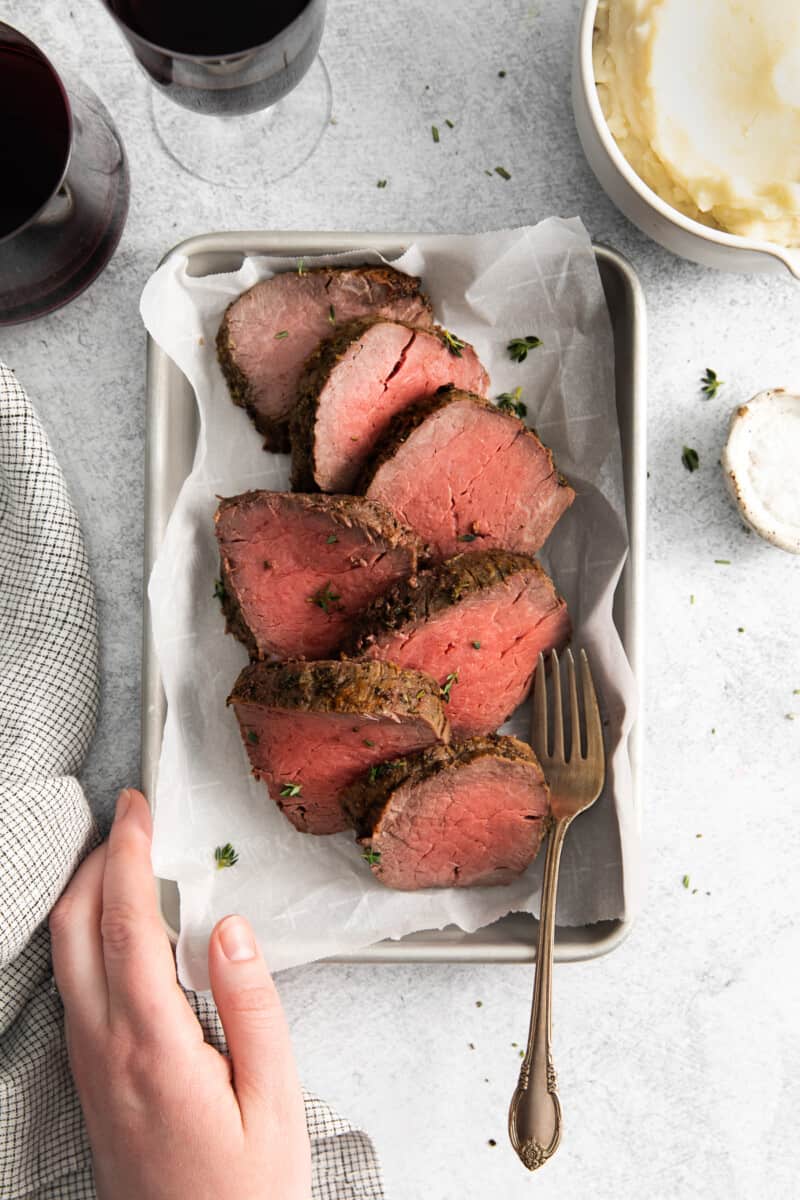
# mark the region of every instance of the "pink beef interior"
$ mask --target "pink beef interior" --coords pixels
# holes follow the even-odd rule
[[[447,714],[454,736],[461,738],[497,730],[528,694],[538,654],[563,645],[569,637],[570,623],[565,603],[556,597],[546,577],[519,571],[504,583],[432,615],[426,622],[381,635],[365,652],[368,657],[427,672],[444,687],[448,676],[458,674],[450,688]]]
[[[360,714],[320,713],[268,710],[256,705],[236,703],[235,708],[243,739],[254,773],[267,784],[271,796],[294,825],[301,831],[314,834],[331,834],[348,828],[337,799],[340,791],[372,766],[433,744],[437,739],[425,721],[410,719],[369,718]],[[291,785],[299,785],[302,791],[296,796],[280,795]]]
[[[369,498],[380,500],[404,522],[410,524],[442,559],[473,549],[503,548],[535,554],[575,495],[570,487],[561,485],[549,455],[537,438],[526,435],[517,419],[464,399],[454,401],[435,411],[411,433],[392,458],[379,467],[366,493]],[[475,541],[459,540],[477,534]]]
[[[420,888],[508,884],[536,857],[542,834],[542,822],[548,812],[548,797],[536,765],[483,757],[456,770],[445,771],[413,786],[404,785],[397,789],[371,837],[371,849],[381,856],[372,871],[389,887],[412,891]]]
[[[427,398],[447,383],[484,395],[488,387],[488,377],[471,347],[465,346],[460,357],[453,355],[435,334],[387,322],[382,322],[368,328],[350,348],[332,372],[319,398],[314,439],[315,476],[321,490],[331,492],[350,492],[368,456],[385,432],[392,417],[416,401]]]
[[[371,541],[356,527],[347,529],[324,512],[302,507],[303,498],[274,493],[268,502],[241,509],[230,508],[222,513],[217,531],[229,562],[230,580],[245,621],[265,658],[327,658],[340,644],[354,616],[372,600],[411,571],[413,559],[407,548],[387,548],[382,541]]]
[[[230,339],[234,345],[237,366],[248,377],[255,408],[273,420],[285,419],[295,400],[300,374],[306,359],[332,331],[331,306],[337,324],[374,315],[381,315],[415,324],[429,325],[431,320],[424,302],[417,296],[387,298],[387,288],[376,285],[367,273],[353,271],[340,273],[310,272],[301,274],[291,271],[282,273],[248,291],[228,313]],[[287,332],[287,337],[275,336]]]

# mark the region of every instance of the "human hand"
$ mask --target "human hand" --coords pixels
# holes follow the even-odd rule
[[[68,1053],[90,1138],[98,1200],[307,1200],[310,1196],[310,1154],[303,1103],[286,1024],[276,991],[248,923],[240,916],[225,917],[213,929],[208,948],[211,985],[228,1044],[230,1060],[204,1042],[201,1028],[177,981],[172,951],[159,916],[150,858],[151,822],[148,804],[140,792],[122,791],[110,837],[83,862],[50,915],[54,973],[64,1005]]]

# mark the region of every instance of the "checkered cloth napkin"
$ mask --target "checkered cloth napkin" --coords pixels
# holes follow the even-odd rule
[[[89,1147],[64,1048],[62,1006],[52,980],[46,916],[83,856],[100,840],[76,775],[93,734],[98,697],[97,624],[94,593],[81,531],[60,470],[27,399],[12,371],[0,362],[0,1200],[90,1200],[94,1196]],[[313,1147],[313,1200],[383,1200],[380,1172],[371,1142],[316,1098],[306,1094],[306,1117]],[[214,1006],[206,997],[186,992],[210,1043],[224,1051],[224,1037]]]

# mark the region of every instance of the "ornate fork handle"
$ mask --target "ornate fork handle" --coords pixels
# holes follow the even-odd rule
[[[509,1132],[511,1143],[525,1166],[530,1170],[538,1169],[556,1152],[561,1136],[561,1107],[557,1091],[557,1079],[552,1060],[551,1040],[552,973],[557,885],[562,845],[571,817],[566,817],[554,822],[549,835],[543,877],[540,920],[533,1000],[527,1048],[521,1065],[518,1083],[511,1102],[509,1114]]]

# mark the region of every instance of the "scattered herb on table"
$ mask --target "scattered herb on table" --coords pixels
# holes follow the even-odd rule
[[[251,729],[247,731],[247,741],[254,745],[259,743],[259,736],[256,731]]]
[[[737,632],[741,634],[745,632],[745,628],[743,627],[738,627]]]
[[[302,785],[297,783],[290,783],[282,784],[280,791],[280,796],[292,798],[302,795]]]
[[[711,729],[711,733],[712,735],[716,735],[716,727],[712,727]]]
[[[381,857],[381,853],[371,849],[363,850],[362,857],[368,864],[372,865],[380,862]]]
[[[452,130],[455,126],[454,122],[449,119],[445,119],[445,124]]]
[[[339,594],[334,593],[331,589],[331,580],[324,587],[320,588],[315,594],[308,598],[309,602],[319,607],[328,615],[332,612],[341,611],[342,607],[338,602],[341,598]]]
[[[682,463],[687,471],[692,472],[696,471],[699,466],[699,456],[696,450],[688,446],[684,445],[681,458]]]
[[[290,335],[288,330],[283,330],[278,332],[274,336],[275,340],[281,340],[286,338]]]
[[[330,545],[338,542],[338,538],[335,534],[330,534],[326,539],[326,544]]]
[[[695,595],[691,593],[690,598],[690,604],[693,605],[695,604]]]
[[[431,125],[431,131],[434,144],[435,143],[439,143],[440,139],[440,135],[437,126]]]
[[[477,640],[473,641],[472,641],[471,645],[475,650],[479,650],[481,647],[481,642]]]
[[[496,166],[494,169],[495,173],[502,178],[507,181],[511,179],[511,173],[507,171],[507,169],[502,166]]]
[[[336,321],[335,309],[332,303],[329,307],[328,318],[329,322],[333,325]]]
[[[492,177],[493,172],[488,169],[485,169],[484,172],[486,176]]]
[[[716,565],[731,565],[731,561],[726,559],[715,559],[714,561]]]
[[[225,587],[221,579],[216,579],[214,585],[213,597],[222,603],[225,601],[227,595]]]
[[[440,335],[452,355],[458,357],[462,357],[462,351],[465,346],[465,342],[449,331],[445,329],[440,331]]]
[[[232,867],[238,862],[239,857],[231,843],[227,843],[222,846],[216,846],[214,853],[214,857],[217,870]]]
[[[800,688],[794,688],[792,694],[795,695],[800,695]]]
[[[699,839],[703,837],[702,833],[698,833],[695,835],[697,839]]]
[[[684,889],[688,889],[690,885],[690,878],[688,874],[685,874],[682,878],[682,884]]]
[[[785,714],[787,720],[794,721],[796,718],[796,714],[793,712],[789,712]]]
[[[702,377],[701,382],[701,389],[704,395],[709,399],[714,398],[717,392],[724,382],[718,378],[716,372],[709,368],[706,368],[705,373]]]
[[[387,184],[387,179],[378,179],[376,185],[377,189],[382,189],[386,188]]]
[[[458,670],[447,675],[444,684],[440,690],[441,698],[447,703],[449,703],[452,688],[454,684],[458,682]]]
[[[525,361],[530,350],[536,349],[542,345],[542,341],[538,336],[532,335],[528,335],[523,337],[511,339],[507,345],[507,350],[510,358],[515,362],[520,363]]]
[[[507,73],[506,70],[502,69],[497,72],[499,78],[505,78]]]
[[[506,392],[497,396],[496,400],[498,408],[514,415],[520,418],[524,418],[527,414],[527,405],[521,400],[522,388],[523,387],[519,386],[511,392]]]
[[[497,1143],[495,1138],[491,1138],[487,1140],[490,1147],[496,1147]]]
[[[483,1006],[483,1002],[480,1000],[476,1000],[475,1005],[475,1006],[479,1008]]]

